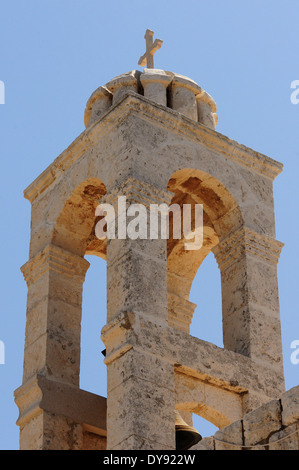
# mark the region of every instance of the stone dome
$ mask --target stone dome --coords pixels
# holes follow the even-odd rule
[[[216,112],[216,104],[212,97],[190,78],[171,72],[155,69],[149,69],[145,68],[143,72],[136,70],[131,71],[116,77],[103,86],[100,86],[91,96],[87,102],[84,117],[85,126],[88,127],[96,122],[109,108],[117,103],[129,92],[137,93],[158,104],[172,109],[191,119],[200,123],[211,129],[215,129],[217,124],[218,118]]]

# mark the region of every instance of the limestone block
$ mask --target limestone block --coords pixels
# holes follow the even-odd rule
[[[285,426],[292,424],[299,420],[299,386],[297,386],[292,388],[283,394],[281,398],[282,412],[282,424]]]
[[[249,446],[257,444],[261,444],[265,441],[266,442],[270,435],[271,435],[275,432],[280,430],[281,426],[281,408],[279,400],[273,400],[268,403],[257,409],[245,415],[243,419],[244,433],[245,445]]]
[[[151,69],[144,69],[144,72],[140,75],[140,80],[144,90],[144,96],[149,99],[160,105],[167,106],[167,88],[171,81],[171,76],[167,74],[163,70]]]
[[[172,392],[174,388],[173,383],[169,383],[169,378],[172,374],[173,367],[172,365],[153,355],[143,354],[142,352],[131,349],[109,365],[109,373],[107,379],[107,390],[108,394],[115,388],[119,386],[133,375],[133,376],[143,380],[148,380],[163,387],[169,388]]]
[[[83,439],[82,450],[106,450],[107,444],[107,438],[84,430],[83,435]]]
[[[214,436],[215,442],[215,450],[242,450],[243,440],[243,436],[242,421],[238,420],[230,425],[216,432]]]
[[[25,348],[29,346],[30,344],[35,342],[39,337],[46,333],[47,329],[47,316],[46,311],[47,313],[48,300],[46,295],[42,299],[34,303],[31,307],[27,309],[26,321],[25,338]]]
[[[35,417],[28,423],[20,428],[20,451],[27,450],[43,450],[43,416],[44,415],[40,414]]]
[[[44,412],[43,415],[43,450],[78,450],[82,448],[82,426],[63,416],[59,416]]]
[[[30,344],[25,348],[24,353],[23,376],[23,380],[26,381],[35,374],[40,371],[45,370],[46,363],[47,349],[47,339],[46,334],[42,334],[44,335],[38,337],[38,339],[31,343],[30,339],[26,338],[26,341]]]
[[[114,78],[108,83],[104,86],[113,94],[113,99],[112,104],[114,105],[122,99],[129,92],[138,93],[138,78],[141,72],[135,71],[130,72],[126,73]]]
[[[198,94],[197,97],[198,122],[213,130],[216,129],[217,121],[218,123],[218,118],[216,112],[216,103],[208,93],[202,90],[202,93]]]
[[[293,424],[288,426],[284,429],[273,434],[269,439],[269,445],[268,450],[272,451],[275,450],[281,451],[290,450],[299,450],[299,424]]]
[[[101,116],[106,111],[111,107],[112,103],[112,99],[113,95],[106,87],[99,87],[91,96],[88,101],[86,106],[84,118],[85,125],[86,127],[91,125],[98,120]]]
[[[197,305],[185,299],[178,296],[172,292],[168,292],[168,324],[174,328],[178,329],[187,333],[189,333],[192,320],[196,306]]]
[[[170,89],[170,107],[175,110],[181,113],[191,119],[197,122],[198,113],[197,108],[196,95],[201,93],[201,88],[194,82],[186,77],[176,74],[174,74]]]
[[[166,267],[162,262],[137,252],[129,252],[125,254],[111,265],[109,263],[109,252],[108,250],[107,287],[107,309],[108,321],[122,311],[129,310],[137,312],[142,312],[148,315],[153,316],[164,322],[167,322],[167,296],[166,273]],[[112,243],[109,248],[112,249]]]
[[[174,421],[174,406],[173,391],[147,380],[143,380],[136,377],[131,377],[120,385],[110,391],[107,400],[107,424],[108,446],[111,449],[123,449],[121,443],[132,436],[138,436],[138,439],[143,439],[150,443],[152,441],[161,447],[159,449],[171,448],[174,443],[174,434],[175,430]]]
[[[164,443],[156,442],[150,439],[146,439],[138,435],[134,434],[129,437],[125,439],[120,443],[113,447],[110,447],[110,450],[123,450],[127,451],[129,449],[147,450],[151,451],[170,450],[174,450],[174,446],[168,446]]]
[[[276,367],[278,372],[282,365],[282,359],[280,335],[281,328],[280,321],[276,318],[272,318],[271,313],[264,310],[260,307],[250,303],[232,314],[223,318],[224,343],[226,348],[260,361],[266,361]],[[280,388],[279,392],[284,391]]]
[[[207,437],[205,438],[204,438],[197,444],[190,449],[190,451],[205,450],[209,451],[214,450],[215,450],[215,442],[213,437]]]

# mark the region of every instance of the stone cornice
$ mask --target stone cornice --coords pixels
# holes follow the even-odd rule
[[[185,138],[205,145],[220,156],[226,158],[249,170],[273,181],[283,168],[282,164],[223,135],[196,122],[169,108],[159,105],[144,97],[129,91],[124,98],[112,107],[94,124],[80,134],[70,145],[67,149],[60,154],[47,169],[30,184],[24,192],[24,197],[32,203],[36,197],[52,185],[67,168],[80,158],[89,147],[98,143],[105,134],[125,120],[131,114],[138,116]]]
[[[64,416],[73,420],[74,422],[82,424],[87,428],[92,428],[93,432],[104,436],[107,434],[106,429],[106,408],[107,410],[106,398],[94,394],[80,389],[72,385],[51,380],[42,375],[38,375],[34,376],[27,382],[17,389],[14,394],[16,403],[19,409],[19,416],[16,424],[21,427],[44,411],[53,414],[60,416]]]
[[[231,266],[235,263],[239,261],[241,256],[245,253],[255,256],[267,262],[277,264],[279,260],[281,251],[284,245],[283,243],[270,237],[253,231],[245,227],[241,227],[233,233],[228,236],[212,249],[214,253],[220,270],[224,270]]]
[[[36,281],[44,274],[50,270],[63,274],[73,280],[77,277],[83,282],[85,277],[86,272],[90,265],[88,261],[81,257],[65,250],[54,245],[48,245],[45,249],[38,253],[20,268],[28,285],[29,285]]]

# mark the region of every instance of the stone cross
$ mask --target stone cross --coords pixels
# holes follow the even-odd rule
[[[142,56],[141,56],[139,60],[138,65],[143,66],[147,66],[147,68],[149,68],[153,69],[154,67],[154,57],[153,59],[154,54],[157,50],[161,48],[163,41],[159,39],[156,39],[153,43],[153,38],[154,32],[148,29],[147,29],[144,37],[146,41],[146,53]]]

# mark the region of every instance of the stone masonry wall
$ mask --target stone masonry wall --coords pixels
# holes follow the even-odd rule
[[[283,394],[280,399],[272,400],[266,404],[247,414],[243,418],[216,432],[214,436],[205,438],[191,450],[295,450],[299,450],[299,386],[296,386]]]

